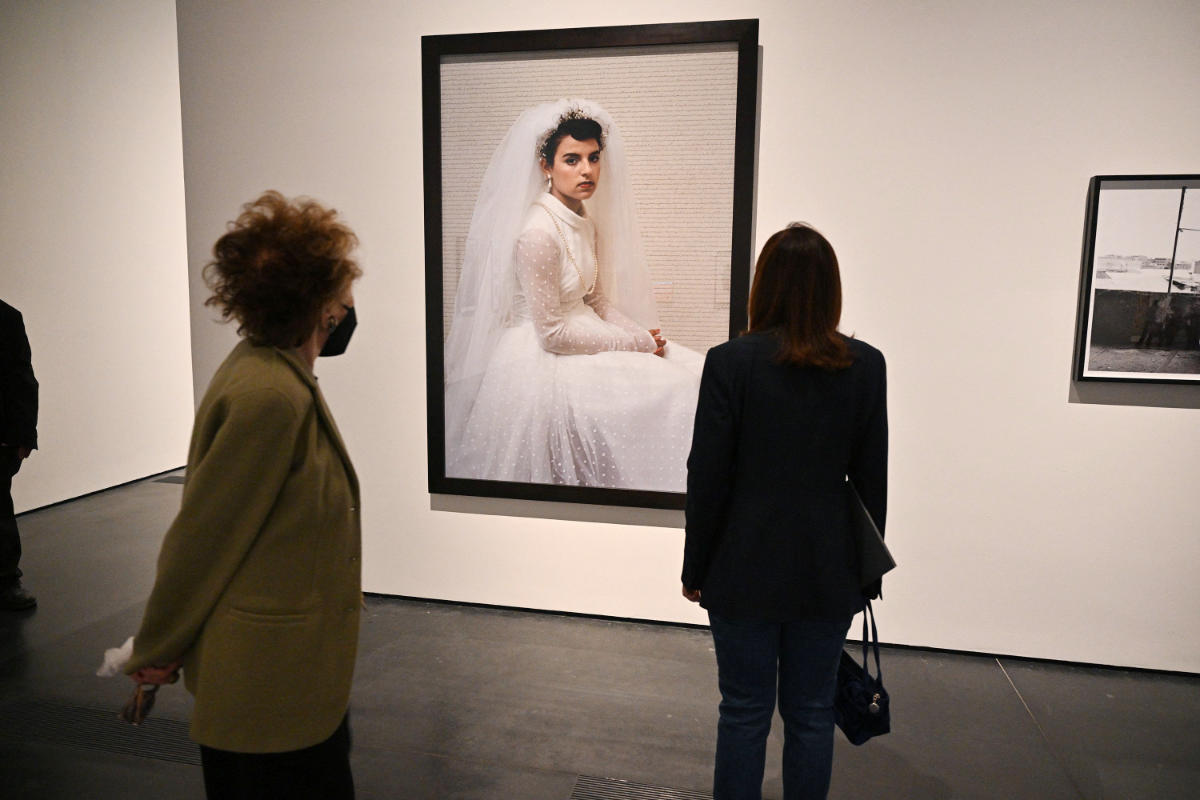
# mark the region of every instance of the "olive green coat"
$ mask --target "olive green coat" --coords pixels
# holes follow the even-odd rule
[[[316,382],[295,353],[241,342],[218,369],[196,415],[180,512],[165,537],[158,562],[157,575],[126,672],[182,658],[185,684],[195,698],[191,735],[200,745],[252,754],[295,750],[321,742],[334,732],[347,710],[358,637],[361,600],[359,488],[355,472]]]

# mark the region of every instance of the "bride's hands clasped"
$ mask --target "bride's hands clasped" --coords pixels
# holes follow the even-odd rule
[[[653,336],[657,349],[652,353],[655,355],[661,357],[665,357],[665,348],[667,341],[661,334],[661,329],[649,329],[649,333]]]

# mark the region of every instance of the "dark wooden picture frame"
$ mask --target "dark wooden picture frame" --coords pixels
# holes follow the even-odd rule
[[[1093,177],[1089,183],[1079,285],[1073,368],[1074,380],[1200,384],[1200,175],[1185,175],[1106,175]]]
[[[684,493],[471,479],[446,476],[445,366],[444,361],[445,265],[443,230],[442,66],[448,59],[533,54],[540,58],[570,58],[585,51],[593,56],[619,47],[669,51],[680,46],[726,46],[736,50],[736,100],[733,151],[733,188],[729,275],[729,337],[744,331],[752,256],[754,175],[757,128],[757,97],[759,76],[758,20],[723,21],[430,36],[422,36],[423,130],[426,296],[428,483],[430,493],[674,509],[683,507]]]

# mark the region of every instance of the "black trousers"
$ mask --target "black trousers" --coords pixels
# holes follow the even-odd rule
[[[11,493],[12,479],[21,467],[22,461],[15,446],[0,446],[0,587],[4,587],[20,578],[22,574],[18,566],[21,556],[21,546]]]
[[[351,740],[347,715],[330,738],[314,746],[294,751],[261,754],[235,752],[200,746],[207,800],[354,800],[354,789],[349,760]]]

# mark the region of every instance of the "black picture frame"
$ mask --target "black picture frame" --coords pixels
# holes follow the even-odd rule
[[[1200,384],[1200,248],[1200,174],[1173,174],[1169,175],[1103,175],[1091,177],[1088,189],[1081,262],[1072,373],[1075,381]]]
[[[736,48],[737,60],[732,222],[729,293],[729,337],[744,331],[752,254],[759,70],[758,19],[422,36],[422,63],[426,310],[428,488],[431,493],[668,509],[683,509],[684,493],[469,479],[446,476],[445,439],[443,308],[444,297],[441,111],[441,66],[447,59],[464,56],[498,56],[522,53],[551,54],[561,52],[566,59],[575,51],[603,51],[609,48],[669,48],[680,45],[728,45]]]

